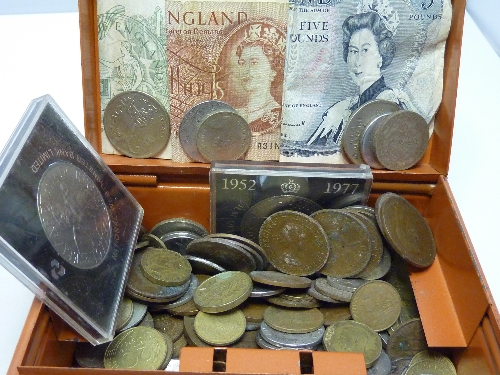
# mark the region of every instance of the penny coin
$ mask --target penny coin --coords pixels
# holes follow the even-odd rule
[[[329,242],[326,234],[322,227],[318,222],[307,215],[299,212],[286,210],[275,213],[268,217],[263,223],[259,233],[259,242],[266,253],[269,261],[275,268],[284,273],[297,276],[306,276],[311,275],[323,268],[329,256],[330,250]]]
[[[239,340],[244,335],[246,324],[245,316],[241,310],[235,309],[237,310],[227,311],[223,313],[214,314],[210,314],[200,311],[196,316],[194,322],[194,329],[199,338],[210,345],[219,346],[227,346]]]
[[[326,276],[343,277],[348,277],[353,276],[363,271],[368,264],[372,255],[372,245],[369,232],[365,225],[356,217],[352,214],[340,210],[330,209],[324,209],[311,214],[311,218],[315,219],[321,226],[327,235],[330,248],[330,253],[326,263],[320,272]]]
[[[396,289],[390,284],[384,281],[376,280],[367,283],[357,289],[352,298],[350,304],[351,313],[353,320],[364,323],[376,331],[384,331],[393,325],[397,320],[400,314],[401,308],[401,299]]]
[[[184,324],[182,319],[167,313],[162,313],[158,314],[152,314],[153,319],[154,323],[154,328],[163,333],[167,334],[172,340],[172,341],[176,341],[183,334]]]
[[[241,220],[241,235],[259,244],[259,232],[263,223],[268,217],[277,212],[287,210],[300,212],[309,215],[322,208],[319,204],[309,199],[297,196],[289,195],[282,195],[267,198],[257,203],[249,208]]]
[[[188,255],[183,255],[190,263],[192,267],[192,273],[202,274],[213,275],[218,273],[227,271],[226,269],[217,264],[213,262],[196,256]]]
[[[228,104],[224,102],[216,100],[209,100],[198,103],[186,111],[186,112],[180,122],[179,127],[179,141],[185,153],[192,159],[196,161],[205,163],[209,161],[202,156],[198,149],[197,142],[197,134],[202,122],[209,115],[222,110],[236,112],[236,110]]]
[[[332,324],[337,321],[346,320],[350,320],[351,316],[350,310],[348,306],[324,306],[320,308],[320,310],[324,317],[324,326],[328,326]]]
[[[227,270],[236,271],[240,271],[248,273],[255,270],[257,266],[254,258],[251,253],[237,242],[221,238],[207,237],[200,238],[189,243],[186,249],[186,255],[195,256],[212,262]]]
[[[152,234],[159,238],[169,233],[174,232],[189,232],[194,233],[201,237],[208,235],[208,231],[200,224],[195,221],[185,218],[171,218],[159,222],[151,229],[150,234]]]
[[[349,320],[335,322],[327,327],[324,335],[323,342],[325,349],[332,352],[359,352],[364,354],[365,362],[367,368],[371,367],[381,355],[382,347],[380,338],[374,330],[362,323]]]
[[[180,254],[170,250],[164,249],[148,248],[143,253],[140,264],[142,270],[146,278],[155,283],[166,286],[177,286],[182,285],[189,281],[192,269],[189,261]]]
[[[269,306],[264,312],[264,321],[271,327],[279,331],[289,333],[305,333],[314,331],[323,325],[323,315],[317,308],[305,309],[290,309],[274,306]]]
[[[258,323],[262,322],[263,318],[264,312],[269,305],[264,302],[259,302],[259,300],[246,301],[241,307],[241,311],[242,310],[245,316],[247,322]]]
[[[231,343],[231,347],[237,348],[241,348],[258,349],[259,347],[257,344],[257,337],[258,331],[256,330],[251,330],[253,331],[246,330],[245,332],[239,340],[232,344]]]
[[[118,309],[116,320],[116,326],[115,330],[118,331],[122,330],[131,320],[133,315],[133,302],[130,298],[124,297],[120,303]]]
[[[134,91],[126,91],[118,94],[111,99],[105,109],[103,117],[103,128],[110,142],[116,150],[124,155],[135,158],[148,158],[157,154],[165,148],[170,137],[170,120],[168,112],[165,109],[156,99],[149,95],[142,92]]]
[[[104,358],[104,364],[105,368],[120,369],[152,370],[159,370],[166,359],[168,350],[166,341],[160,332],[152,328],[140,326],[129,329],[121,333],[115,337],[106,350]]]
[[[372,168],[377,169],[386,169],[377,159],[373,145],[373,138],[376,131],[379,126],[385,121],[388,114],[379,117],[375,119],[368,125],[363,134],[361,139],[360,148],[361,156],[364,162]]]
[[[399,325],[390,336],[386,349],[387,353],[392,360],[405,357],[412,357],[421,351],[429,349],[428,348],[422,324],[420,318],[415,318]]]
[[[201,123],[196,136],[196,144],[200,153],[207,161],[220,160],[236,160],[243,156],[250,147],[251,139],[251,132],[248,123],[243,117],[236,113],[231,111],[219,111],[207,116]]]
[[[318,300],[306,292],[300,291],[298,292],[291,289],[274,297],[267,298],[268,302],[278,306],[290,308],[299,308],[297,309],[306,308],[315,308],[321,306]]]
[[[262,322],[260,328],[260,334],[264,340],[268,341],[270,344],[284,348],[305,349],[314,349],[321,343],[325,329],[322,325],[313,331],[304,333],[286,333],[275,329],[269,326],[266,322]]]
[[[365,130],[373,120],[385,114],[392,113],[400,110],[400,107],[396,103],[384,100],[373,100],[362,105],[351,114],[344,132],[341,143],[345,154],[354,164],[363,164],[364,162],[361,155],[360,148],[361,141]]]
[[[351,299],[354,292],[353,291],[340,289],[328,282],[326,278],[322,278],[320,277],[314,281],[314,287],[318,292],[331,298],[337,301],[350,302]]]
[[[309,288],[312,282],[312,280],[306,277],[290,275],[281,272],[275,271],[254,271],[249,274],[253,281],[261,283],[280,287],[293,288],[299,289],[300,288]]]
[[[371,280],[380,279],[386,275],[389,271],[391,267],[391,256],[389,251],[385,245],[383,245],[383,249],[382,256],[380,261],[374,269],[369,272],[363,273],[363,278],[366,280]]]
[[[384,237],[394,250],[405,260],[409,263],[417,267],[424,268],[430,266],[434,261],[436,254],[436,248],[432,232],[426,220],[414,206],[404,198],[396,194],[388,192],[383,194],[377,199],[375,209],[378,224]]]
[[[183,317],[184,325],[184,333],[189,346],[198,347],[206,347],[210,346],[210,345],[206,343],[198,337],[197,332],[196,334],[194,326],[195,318],[197,314],[194,316],[185,316]]]
[[[311,285],[311,287],[307,290],[307,294],[319,301],[327,302],[332,304],[336,304],[343,303],[343,301],[335,299],[325,294],[321,293],[316,287],[316,279]]]
[[[267,256],[261,246],[255,242],[247,238],[238,235],[225,233],[217,233],[208,235],[208,237],[213,237],[227,239],[239,242],[245,246],[245,248],[249,247],[249,251],[255,259],[257,264],[263,263],[262,269],[268,266]]]
[[[104,368],[104,355],[106,350],[109,343],[106,343],[98,345],[94,345],[88,342],[78,342],[76,344],[74,357],[76,361],[80,367],[89,368]]]
[[[403,170],[408,169],[415,165],[423,156],[427,148],[429,140],[429,126],[426,120],[422,116],[415,112],[406,110],[401,110],[391,114],[386,117],[381,125],[377,129],[374,136],[373,145],[377,160],[386,168],[390,170]]]
[[[227,311],[240,305],[250,296],[252,289],[252,281],[249,275],[243,272],[237,271],[228,271],[213,276],[201,283],[194,293],[193,300],[199,310],[208,313],[217,313]]]

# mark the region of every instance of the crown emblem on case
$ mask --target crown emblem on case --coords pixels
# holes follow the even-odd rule
[[[300,189],[300,184],[294,182],[293,179],[289,179],[289,182],[281,184],[281,188],[283,193],[297,193]]]

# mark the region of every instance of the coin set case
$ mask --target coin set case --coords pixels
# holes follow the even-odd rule
[[[443,95],[427,151],[416,167],[403,171],[373,170],[373,181],[367,205],[374,206],[376,199],[385,192],[394,192],[407,198],[426,218],[435,237],[438,257],[428,269],[409,268],[411,281],[429,348],[441,348],[452,360],[459,374],[497,374],[500,367],[500,316],[472,246],[446,178],[450,157],[459,68],[461,42],[465,8],[465,0],[454,0],[451,31],[446,44]],[[210,165],[197,163],[181,164],[167,160],[147,159],[135,159],[114,155],[101,155],[105,162],[144,209],[143,224],[148,230],[161,220],[177,217],[186,217],[210,228],[210,192],[209,177]],[[226,372],[246,374],[257,373],[306,373],[339,375],[366,374],[362,354],[343,353],[210,348],[184,348],[181,356],[180,367],[181,373],[216,373],[214,362],[226,361]],[[78,334],[40,301],[35,298],[10,366],[9,374],[43,374],[110,373],[109,370],[89,370],[72,368],[76,340],[82,339]],[[97,49],[97,21],[95,0],[79,0],[81,40],[83,89],[86,138],[96,150],[101,150],[99,81]],[[138,371],[112,370],[111,373],[134,374]]]

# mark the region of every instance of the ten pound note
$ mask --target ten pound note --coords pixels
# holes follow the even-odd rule
[[[341,149],[341,139],[351,113],[363,104],[373,99],[382,99],[394,102],[402,109],[407,109],[420,113],[430,124],[440,103],[442,94],[445,43],[451,24],[451,5],[449,0],[293,0],[289,15],[283,105],[283,116],[280,161],[340,163],[345,162]]]
[[[209,100],[219,100],[232,106],[249,124],[251,132],[251,145],[244,158],[248,160],[278,160],[280,135],[286,32],[286,24],[288,16],[288,0],[244,1],[189,0],[185,1],[173,0],[166,2],[166,19],[169,74],[172,158],[176,162],[188,162],[192,161],[183,150],[179,137],[179,125],[185,113],[196,104]]]

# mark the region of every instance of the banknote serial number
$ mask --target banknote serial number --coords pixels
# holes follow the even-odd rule
[[[328,181],[326,189],[325,194],[355,194],[360,184],[350,183],[343,183],[337,182],[333,183],[329,182]]]
[[[222,190],[244,190],[251,191],[256,190],[255,186],[256,188],[257,181],[253,179],[239,179],[235,178],[227,179],[229,178],[225,178],[223,179],[222,180]]]

